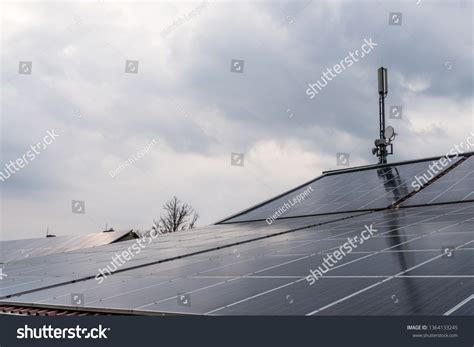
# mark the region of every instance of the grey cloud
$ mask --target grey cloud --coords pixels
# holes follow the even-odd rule
[[[155,216],[163,202],[177,191],[207,211],[201,211],[203,222],[210,222],[239,209],[300,182],[300,177],[312,178],[319,173],[306,168],[284,179],[278,176],[285,168],[285,163],[266,162],[262,143],[298,143],[294,157],[315,153],[309,166],[325,170],[337,152],[351,152],[351,163],[364,164],[375,161],[370,152],[378,127],[376,69],[383,64],[389,68],[390,92],[386,103],[404,105],[404,119],[394,124],[400,133],[394,159],[411,159],[415,155],[434,155],[432,143],[444,139],[438,147],[449,149],[462,135],[458,128],[445,127],[438,121],[422,125],[414,117],[422,110],[430,110],[433,100],[444,100],[446,105],[460,105],[459,114],[449,115],[450,121],[466,123],[472,115],[469,103],[472,98],[472,23],[470,2],[432,2],[412,3],[303,1],[282,3],[212,3],[191,19],[184,21],[165,37],[159,35],[179,18],[191,12],[199,3],[142,3],[138,4],[84,3],[23,3],[6,5],[2,57],[2,82],[1,151],[2,163],[18,156],[47,129],[57,128],[63,136],[32,165],[0,187],[4,206],[15,195],[15,202],[1,228],[20,230],[13,217],[21,215],[21,196],[32,190],[44,198],[44,204],[36,213],[48,215],[49,192],[58,201],[68,202],[74,196],[87,195],[100,206],[97,225],[115,218],[122,225],[146,226]],[[364,38],[372,38],[379,44],[367,57],[339,75],[312,101],[305,93],[308,84],[317,80],[323,72],[362,44]],[[155,138],[160,142],[148,157],[112,181],[107,172]],[[229,167],[229,152],[255,153],[258,146],[264,159],[246,158],[246,166],[239,171]],[[33,75],[18,76],[18,60],[33,60]],[[403,11],[403,24],[400,28],[387,26],[390,11]],[[60,219],[58,225],[67,226],[73,232],[93,231],[91,223],[70,225]],[[243,74],[230,72],[230,59],[245,59],[245,69]],[[138,74],[124,73],[126,59],[139,60]],[[263,184],[253,177],[265,173],[263,179],[270,186],[249,197],[255,184]],[[205,191],[234,199],[221,199],[218,204],[210,203]],[[136,206],[124,212],[129,204],[123,196],[133,196]],[[425,139],[415,151],[412,144],[420,133]],[[43,224],[33,227],[43,230]]]

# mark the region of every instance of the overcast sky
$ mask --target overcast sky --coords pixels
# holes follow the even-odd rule
[[[194,206],[201,216],[198,225],[209,224],[320,175],[323,170],[336,169],[336,152],[349,153],[350,167],[377,162],[370,152],[378,132],[378,103],[376,69],[383,64],[389,71],[387,106],[402,106],[401,119],[388,119],[398,133],[391,162],[444,154],[473,131],[473,80],[472,1],[413,0],[400,2],[379,1],[223,2],[116,3],[107,1],[41,3],[36,1],[1,4],[1,131],[0,170],[5,171],[5,164],[22,157],[52,129],[58,136],[25,165],[1,183],[1,240],[44,236],[47,228],[55,235],[80,234],[102,231],[106,223],[116,229],[149,228],[165,201],[175,195]],[[335,76],[312,100],[307,94],[308,83],[315,83],[326,70],[360,48],[366,38],[377,44],[368,54]],[[244,153],[243,166],[231,165],[231,152]],[[85,213],[72,212],[72,200],[84,201]],[[389,25],[390,12],[401,13],[396,20],[400,25]],[[117,172],[118,166],[135,155],[132,163]],[[231,60],[240,60],[236,64],[231,72]]]

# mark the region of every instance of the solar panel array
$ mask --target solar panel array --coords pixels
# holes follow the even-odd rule
[[[265,219],[270,217],[286,203],[289,208],[281,217],[300,216],[318,214],[385,208],[415,190],[414,182],[417,176],[421,176],[428,171],[432,160],[422,161],[422,162],[356,171],[343,172],[336,174],[324,175],[306,184],[300,188],[240,214],[223,222],[234,222]],[[303,201],[295,203],[291,201],[306,190],[307,195]],[[449,165],[453,165],[460,158],[455,158]]]
[[[408,200],[404,205],[406,206],[423,204],[443,203],[470,200],[468,199],[474,200],[474,158],[470,157],[461,165],[453,169],[449,174],[444,176],[437,180],[435,184],[428,186]],[[425,175],[428,179],[432,173],[426,173]]]
[[[471,157],[405,201],[400,208],[286,218],[280,218],[269,226],[264,220],[230,222],[158,237],[101,283],[94,278],[98,271],[108,266],[115,255],[133,246],[136,241],[132,241],[40,257],[33,261],[26,259],[7,264],[3,271],[9,276],[0,282],[0,301],[51,307],[73,307],[126,312],[160,314],[165,313],[217,315],[343,315],[363,314],[388,315],[406,314],[411,315],[474,314],[473,302],[468,300],[474,287],[474,205],[465,194],[452,195],[453,187],[442,182],[455,182],[472,176]],[[340,173],[325,176],[316,182],[345,182],[349,187],[345,193],[352,193],[363,181],[363,175],[367,175],[366,182],[374,182],[371,190],[382,192],[383,198],[374,201],[371,193],[346,210],[363,210],[362,205],[372,206],[400,200],[400,185],[410,186],[411,175],[427,166],[426,162],[406,164],[378,173],[386,177],[379,179],[374,169]],[[358,244],[311,285],[307,277],[346,243],[358,237],[371,226],[375,230],[373,236]],[[435,205],[443,195],[457,200]],[[71,298],[78,293],[83,300],[80,305]],[[398,182],[389,187],[382,183],[390,180]],[[315,196],[313,203],[319,205],[323,198]],[[331,194],[333,204],[343,201]],[[459,186],[469,190],[472,186],[461,182]],[[393,178],[393,171],[398,171],[398,179]],[[333,189],[339,189],[341,184],[334,184]],[[416,197],[423,192],[422,198]]]
[[[132,231],[115,231],[111,232],[106,232],[81,235],[73,235],[27,239],[4,241],[0,241],[0,263],[6,263],[27,258],[31,259],[40,256],[73,250],[98,246],[115,242],[120,239],[126,237]]]
[[[175,234],[167,234],[159,236],[153,240],[148,239],[141,242],[140,251],[129,261],[121,266],[119,270],[126,269],[153,263],[163,263],[178,257],[183,257],[221,247],[236,245],[283,233],[291,232],[292,230],[325,223],[335,219],[330,216],[317,217],[307,217],[296,220],[280,220],[271,226],[263,222],[234,224],[230,225],[215,225],[195,230],[182,231]],[[8,276],[0,282],[0,298],[9,295],[26,291],[36,290],[47,286],[58,285],[69,282],[95,276],[99,270],[108,266],[112,267],[111,262],[114,256],[138,244],[138,240],[132,240],[110,245],[84,249],[50,255],[33,259],[25,258],[19,261],[3,264],[3,270]],[[341,214],[338,219],[343,219],[356,214]]]

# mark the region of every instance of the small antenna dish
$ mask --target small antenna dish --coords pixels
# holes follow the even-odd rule
[[[395,131],[393,127],[391,126],[387,126],[385,130],[385,138],[388,140],[392,140],[392,139],[395,135]]]

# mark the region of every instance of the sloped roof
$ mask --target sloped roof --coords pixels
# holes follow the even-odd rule
[[[38,261],[24,259],[6,264],[3,270],[7,276],[0,283],[0,303],[12,305],[118,312],[141,314],[181,314],[238,315],[261,314],[331,315],[474,314],[472,305],[459,305],[471,296],[474,283],[474,231],[473,156],[469,153],[451,161],[450,165],[434,173],[421,190],[414,190],[413,180],[429,171],[432,159],[348,169],[326,173],[314,180],[283,194],[207,227],[161,236],[139,245],[136,240],[44,256]],[[370,225],[377,230],[375,234],[343,257],[311,286],[306,277],[349,239],[361,234]],[[313,191],[270,224],[264,220],[276,210],[310,185]],[[131,259],[118,266],[112,275],[107,274],[106,268],[112,269],[113,258],[125,251],[134,253]],[[79,294],[83,300],[79,306],[72,300],[72,295]],[[101,269],[107,278],[98,277]]]
[[[38,238],[4,241],[0,241],[0,263],[6,263],[19,260],[52,254],[92,247],[113,243],[125,238],[132,233],[129,229],[124,231],[111,231],[81,235],[70,235],[51,237]]]

